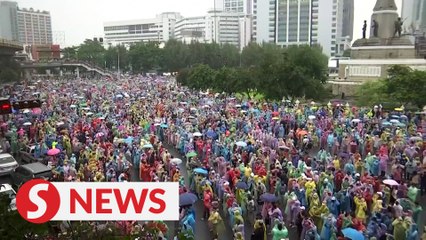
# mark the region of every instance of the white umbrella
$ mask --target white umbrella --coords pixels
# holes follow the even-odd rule
[[[162,124],[158,123],[155,123],[154,126],[160,126]]]
[[[190,108],[190,111],[197,111],[197,109],[195,108]]]
[[[357,123],[361,122],[361,120],[359,119],[353,119],[352,122]]]
[[[289,150],[290,148],[284,145],[280,145],[279,148],[280,149],[284,149]]]
[[[395,119],[391,119],[390,122],[396,124],[400,122],[399,120]]]
[[[88,107],[84,107],[86,108],[83,108],[81,109],[87,111],[91,109]]]
[[[29,109],[25,109],[23,112],[24,113],[26,114],[31,112],[30,111]]]
[[[203,108],[210,108],[210,106],[208,105],[204,105]]]
[[[97,119],[101,120],[105,120],[105,117],[100,117]]]
[[[241,110],[241,113],[247,113],[247,111],[245,110]]]
[[[236,142],[236,145],[240,147],[246,147],[247,145],[247,143],[243,141],[238,141],[240,142]]]
[[[86,115],[89,116],[90,116],[94,114],[91,112],[87,112]]]
[[[181,105],[186,105],[188,103],[186,102],[180,102]]]
[[[65,125],[63,124],[65,123],[61,121],[61,122],[56,123],[57,126]]]
[[[30,122],[26,122],[22,125],[27,126],[29,126],[33,124]]]
[[[398,186],[399,184],[399,183],[392,179],[385,179],[387,180],[383,180],[383,183],[387,185],[394,186]]]
[[[121,94],[117,94],[116,97],[119,98],[123,98],[123,95]]]
[[[203,133],[197,132],[193,133],[193,136],[198,137],[204,136],[201,134]]]
[[[241,108],[241,105],[238,104],[234,106],[237,108]]]
[[[70,108],[76,108],[76,105],[70,105]]]
[[[142,148],[146,149],[149,148],[153,148],[153,145],[151,144],[145,144],[145,146],[144,144]]]
[[[316,119],[316,116],[312,115],[310,115],[309,117],[308,115],[308,119],[312,120]]]
[[[178,158],[174,158],[170,160],[170,162],[175,164],[178,165],[182,163],[182,160]]]

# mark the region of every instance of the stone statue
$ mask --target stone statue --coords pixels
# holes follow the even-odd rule
[[[390,10],[397,10],[397,7],[394,0],[377,0],[376,4],[373,11]]]
[[[364,40],[366,37],[367,23],[367,22],[368,21],[364,20],[363,28],[362,29],[362,34]]]
[[[377,21],[375,20],[373,20],[371,28],[372,26],[373,30],[373,35],[374,37],[378,37],[378,31],[379,25]]]
[[[395,37],[397,33],[399,38],[400,37],[401,37],[402,28],[403,24],[403,22],[400,17],[399,17],[397,21],[395,21],[395,30],[394,35]]]

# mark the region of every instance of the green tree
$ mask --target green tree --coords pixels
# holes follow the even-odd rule
[[[76,60],[77,58],[77,51],[78,47],[74,46],[70,47],[67,47],[62,50],[62,52],[63,58],[68,59]]]
[[[158,42],[140,42],[130,46],[129,53],[130,61],[132,68],[133,72],[148,72],[152,70],[158,69],[160,65],[161,55],[162,52],[159,46]]]
[[[187,67],[189,62],[189,46],[184,43],[183,42],[172,39],[165,44],[165,45],[163,49],[163,53],[161,61],[161,66],[164,71],[171,72],[178,72],[182,69]]]
[[[0,194],[0,234],[3,239],[41,239],[48,234],[49,230],[48,224],[34,224],[27,221],[22,218],[20,214],[16,211],[11,211],[9,207],[10,201],[9,196],[5,194]]]
[[[387,95],[385,92],[386,84],[385,80],[378,80],[376,81],[369,81],[365,82],[357,88],[357,93],[356,91],[357,99],[357,104],[361,106],[371,106],[378,103],[388,102],[389,100]]]
[[[214,88],[215,84],[215,78],[216,72],[210,66],[203,64],[199,64],[192,68],[189,74],[188,79],[188,87],[198,90],[205,90],[209,88]]]
[[[250,42],[247,46],[243,48],[241,55],[241,62],[244,67],[258,66],[260,62],[259,60],[263,57],[263,49],[260,45],[255,42]]]
[[[215,75],[215,78],[210,87],[214,90],[218,92],[224,92],[229,94],[234,93],[239,90],[236,88],[236,84],[239,80],[238,77],[238,73],[236,69],[234,68],[223,67],[217,71]]]
[[[104,59],[105,49],[101,43],[97,41],[94,41],[90,39],[86,39],[83,44],[82,44],[78,47],[77,54],[77,59],[89,62],[93,64],[97,64],[99,66],[104,66],[105,62]]]
[[[117,45],[119,46],[110,46],[106,51],[104,57],[105,62],[104,63],[106,68],[111,69],[117,70],[118,65],[119,66],[121,70],[128,70],[130,63],[129,55],[128,51],[125,46],[121,45]]]
[[[424,97],[424,93],[426,89],[426,72],[422,71],[414,70],[407,66],[395,65],[388,69],[388,76],[385,80],[385,92],[389,98],[400,103],[405,105],[410,103],[419,107],[421,107],[426,104],[426,98]]]

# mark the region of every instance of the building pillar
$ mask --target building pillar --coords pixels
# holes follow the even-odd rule
[[[77,78],[80,78],[80,76],[79,73],[80,75],[79,71],[79,67],[76,67],[76,72]]]

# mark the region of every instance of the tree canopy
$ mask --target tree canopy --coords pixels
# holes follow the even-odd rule
[[[190,44],[171,39],[163,47],[157,42],[141,42],[126,46],[110,46],[107,50],[99,43],[91,40],[87,40],[79,46],[64,49],[64,56],[68,58],[76,58],[94,63],[112,70],[116,70],[120,60],[120,69],[137,73],[144,73],[152,71],[179,72],[179,83],[195,89],[203,90],[210,89],[218,92],[233,93],[246,93],[257,92],[270,99],[276,99],[302,97],[317,99],[327,95],[324,86],[327,76],[327,57],[323,55],[320,48],[316,46],[292,46],[285,48],[272,44],[263,44],[251,43],[243,49],[241,53],[237,47],[229,44],[191,42]]]
[[[180,77],[177,78],[178,82],[191,88],[200,89],[211,89],[218,92],[233,93],[245,93],[248,95],[254,91],[260,93],[264,96],[269,99],[281,100],[283,97],[289,99],[297,97],[305,97],[314,99],[318,99],[328,94],[323,85],[327,79],[327,57],[321,53],[319,48],[307,46],[292,46],[285,49],[273,44],[269,44],[259,45],[255,43],[250,43],[241,53],[240,60],[241,66],[235,67],[238,65],[236,60],[226,62],[220,59],[215,61],[223,64],[221,67],[216,64],[206,64],[202,66],[191,67],[180,72]]]
[[[359,100],[360,104],[365,105],[376,104],[382,102],[394,102],[402,105],[406,105],[410,104],[420,108],[426,105],[426,99],[423,94],[426,92],[426,72],[424,71],[414,70],[407,66],[395,65],[388,69],[388,77],[377,81],[370,81],[365,83],[359,87],[358,92]]]

